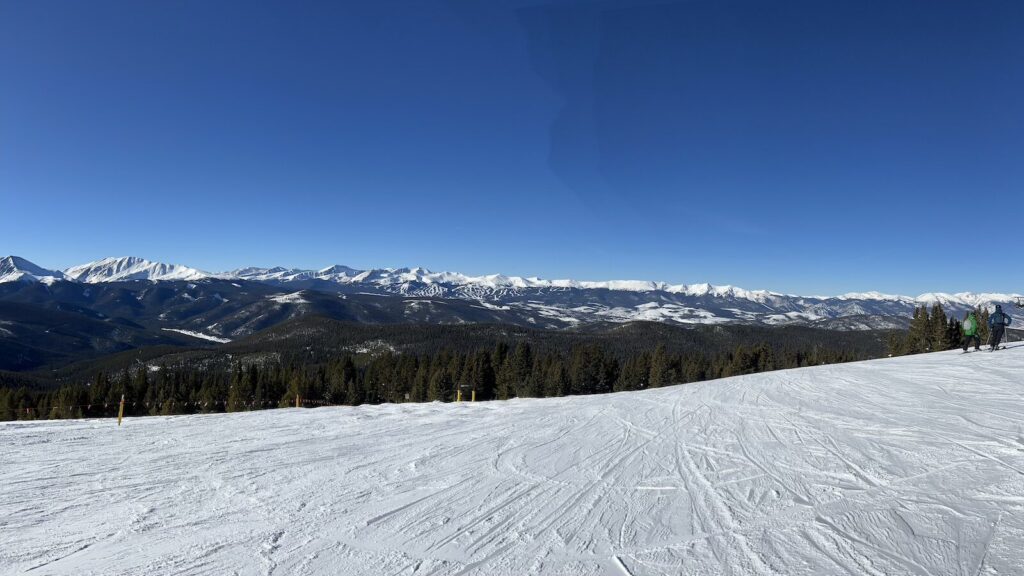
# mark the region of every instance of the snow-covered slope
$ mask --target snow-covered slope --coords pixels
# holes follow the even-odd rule
[[[604,574],[857,575],[1020,574],[1024,559],[1024,404],[1021,400],[1024,346],[993,353],[944,353],[770,373],[648,391],[599,396],[470,404],[397,405],[280,410],[224,415],[128,419],[120,429],[110,420],[0,424],[0,573],[81,574],[437,574],[441,575]]]
[[[138,257],[122,257],[120,258],[108,258],[69,268],[63,272],[69,279],[86,283],[95,283],[131,280],[196,280],[206,278],[211,275],[199,270],[185,266],[152,262]]]
[[[13,255],[0,258],[0,283],[13,282],[38,282],[51,283],[58,280],[64,279],[64,274],[60,271],[44,269],[25,259]]]

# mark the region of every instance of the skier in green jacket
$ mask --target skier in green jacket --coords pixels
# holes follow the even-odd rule
[[[980,336],[978,335],[979,323],[974,310],[967,314],[962,323],[963,334],[964,336],[963,351],[967,352],[970,344],[973,339],[975,351],[980,351]]]

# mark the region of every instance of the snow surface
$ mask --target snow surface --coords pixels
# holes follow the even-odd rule
[[[964,354],[953,352],[769,373],[649,391],[585,397],[501,402],[289,409],[225,415],[131,418],[119,429],[112,420],[20,422],[0,426],[0,573],[80,574],[609,574],[854,575],[1020,574],[1024,563],[1024,346],[1012,344],[1006,351]]]
[[[229,339],[210,335],[199,332],[184,329],[162,328],[165,331],[175,332],[197,338],[219,343],[227,343],[232,341]]]
[[[286,294],[279,294],[268,296],[267,299],[276,303],[283,304],[308,304],[309,302],[303,295],[302,291]]]

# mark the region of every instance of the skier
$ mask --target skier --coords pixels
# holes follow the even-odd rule
[[[975,351],[980,351],[980,338],[978,334],[979,325],[976,315],[974,311],[970,311],[964,319],[962,325],[964,338],[963,347],[963,351],[966,353],[973,339]]]
[[[995,312],[989,317],[990,337],[990,351],[996,350],[1003,337],[1005,327],[1009,325],[1012,321],[1011,317],[1003,312],[1001,306],[997,304],[995,307]]]

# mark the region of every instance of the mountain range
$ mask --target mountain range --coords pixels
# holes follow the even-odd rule
[[[600,281],[555,280],[499,275],[471,276],[455,272],[433,272],[424,268],[384,268],[363,270],[337,265],[315,270],[292,268],[246,268],[214,274],[187,266],[154,262],[135,257],[108,258],[59,270],[48,270],[17,256],[0,258],[0,300],[42,303],[58,300],[103,312],[103,300],[112,290],[121,296],[129,294],[144,309],[154,294],[162,295],[150,304],[159,308],[158,319],[170,328],[221,340],[246,335],[279,319],[313,312],[359,321],[386,323],[416,322],[439,323],[495,322],[545,328],[567,328],[599,322],[653,321],[681,324],[801,324],[838,329],[871,329],[904,327],[916,306],[940,304],[948,311],[961,312],[971,308],[1013,303],[1020,295],[987,293],[928,293],[913,297],[867,292],[833,296],[800,296],[726,286],[627,280]]]
[[[146,356],[179,353],[173,351],[216,348],[229,359],[238,346],[256,355],[287,348],[301,351],[316,342],[338,339],[338,331],[358,340],[361,326],[387,336],[387,342],[375,336],[353,349],[390,349],[401,340],[398,335],[417,326],[418,334],[441,334],[443,327],[493,329],[503,334],[526,330],[535,335],[554,331],[581,342],[597,335],[614,340],[624,336],[619,329],[634,325],[652,341],[686,340],[683,333],[700,327],[703,339],[721,343],[730,338],[793,340],[798,333],[825,342],[851,341],[881,348],[886,330],[906,328],[916,306],[940,304],[949,312],[960,313],[975,306],[1010,305],[1019,297],[1011,294],[928,294],[912,297],[867,293],[832,297],[800,296],[706,284],[680,285],[640,281],[585,282],[496,275],[476,276],[414,268],[355,269],[337,265],[318,270],[287,268],[248,268],[218,273],[137,258],[108,258],[60,270],[46,269],[18,256],[0,257],[0,370],[47,372],[80,361],[112,357],[131,351]],[[623,341],[625,347],[642,339],[634,334]],[[480,334],[466,331],[469,340]]]

